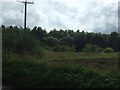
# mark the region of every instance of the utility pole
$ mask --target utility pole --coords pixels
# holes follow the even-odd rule
[[[26,16],[27,12],[26,14],[27,8],[27,3],[25,1],[25,9],[24,13],[25,11],[24,18],[24,30],[26,30]]]
[[[23,3],[24,3],[25,7],[25,9],[24,13],[25,11],[24,16],[24,30],[26,30],[26,25],[27,13],[27,4],[34,4],[33,0],[32,2],[30,2],[26,0],[24,1],[17,1]]]

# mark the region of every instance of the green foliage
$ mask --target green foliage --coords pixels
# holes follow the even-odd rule
[[[105,48],[104,52],[109,53],[113,53],[114,51],[112,48],[108,47],[106,48]]]
[[[39,57],[39,58],[43,58],[44,54],[44,49],[40,47],[36,47],[33,51],[33,54]]]
[[[74,41],[73,37],[67,36],[65,37],[64,37],[60,39],[60,43],[61,45],[72,46],[73,45],[73,41]]]
[[[100,52],[102,51],[102,48],[98,47],[100,46],[90,44],[86,44],[85,48],[82,50],[87,53]]]
[[[45,44],[51,47],[53,47],[59,44],[59,40],[58,39],[51,36],[50,37],[44,38],[44,40]]]
[[[23,88],[27,87],[32,88],[40,88],[42,87],[47,88],[54,87],[59,88],[57,87],[70,88],[72,87],[77,88],[86,88],[84,87],[90,88],[94,88],[98,87],[105,88],[105,87],[120,88],[119,81],[120,83],[120,74],[119,76],[117,71],[115,74],[115,71],[110,73],[106,75],[101,74],[79,65],[63,63],[62,64],[58,63],[52,63],[45,61],[48,60],[73,59],[83,59],[108,58],[115,58],[115,54],[106,54],[102,55],[98,54],[99,55],[93,55],[96,53],[87,56],[86,54],[82,53],[82,54],[74,52],[66,52],[69,51],[74,51],[74,45],[76,50],[77,51],[81,51],[84,47],[84,51],[89,53],[90,52],[100,52],[102,49],[99,47],[105,48],[107,52],[111,52],[112,50],[111,49],[107,49],[106,47],[110,46],[117,51],[116,45],[114,45],[120,38],[118,38],[118,34],[114,32],[114,33],[103,35],[105,34],[97,33],[98,34],[93,33],[79,32],[79,30],[75,32],[71,30],[67,30],[63,31],[63,30],[58,31],[54,29],[54,30],[47,33],[46,31],[39,27],[34,27],[33,30],[28,29],[25,31],[21,28],[11,26],[6,28],[3,24],[2,26],[3,42],[2,44],[3,48],[2,54],[3,54],[2,70],[3,82],[3,86],[14,87]],[[52,51],[48,54],[44,54],[44,48],[48,50],[53,50],[57,52],[52,52]],[[44,59],[42,57],[45,55]],[[106,45],[107,42],[109,45]]]
[[[65,45],[61,46],[63,45],[58,45],[54,47],[53,50],[53,51],[58,52],[65,52],[74,51],[74,47],[70,47]]]
[[[74,37],[75,48],[76,52],[81,52],[84,47],[85,47],[86,41],[85,33],[83,32],[79,33],[81,32],[77,32],[75,38]]]
[[[37,38],[39,39],[37,40],[43,41],[44,38],[47,37],[47,33],[45,29],[44,31],[41,27],[36,27],[36,26],[32,29],[31,33]]]
[[[45,45],[44,48],[46,50],[52,51],[53,48]]]
[[[9,51],[15,51],[16,46],[19,40],[19,37],[22,35],[17,33],[19,33],[19,31],[17,31],[12,27],[11,27],[4,29],[2,32],[3,38],[2,36],[3,41],[2,39],[3,45],[3,49],[7,49]]]
[[[55,46],[53,49],[53,51],[58,52],[62,51],[61,50],[61,46],[59,45]]]
[[[93,60],[97,59],[98,61],[98,59],[102,60],[103,58],[103,60],[108,59],[112,59],[113,61],[113,59],[117,60],[118,56],[118,54],[114,53],[108,53],[110,54],[104,53],[91,53],[87,54],[83,52],[58,52],[46,51],[45,54],[44,59],[49,60],[69,60],[67,61],[72,60],[82,60],[87,59],[87,60],[91,59],[89,60],[93,59]]]
[[[116,32],[112,32],[109,37],[108,42],[108,47],[112,47],[115,51],[118,51],[118,47],[120,46],[119,44],[120,38],[118,37],[120,37],[118,33]]]
[[[51,30],[48,34],[53,37],[58,39],[63,38],[63,37],[65,34],[63,30],[57,31],[56,29],[52,29],[54,30]]]
[[[37,27],[35,26],[32,30],[28,29],[25,31],[21,28],[19,28],[15,26],[6,27],[3,25],[2,24],[3,38],[3,45],[4,49],[15,51],[17,47],[18,49],[20,48],[18,47],[23,48],[24,44],[23,43],[31,42],[28,40],[31,39],[33,43],[30,43],[30,46],[25,46],[28,51],[30,50],[28,48],[34,46],[35,41],[38,40],[37,42],[39,42],[43,45],[46,46],[51,47],[51,49],[58,45],[65,46],[69,46],[67,47],[73,48],[73,46],[75,46],[75,50],[76,52],[80,52],[84,49],[86,44],[91,44],[96,45],[102,48],[110,47],[114,49],[116,53],[117,52],[120,51],[120,48],[118,47],[120,43],[120,36],[117,32],[113,32],[110,34],[93,33],[83,32],[85,31],[80,32],[78,29],[75,33],[73,30],[61,30],[63,29],[58,30],[54,29],[47,33],[46,30],[41,28],[42,27]],[[21,45],[22,47],[20,47]]]
[[[68,51],[68,47],[66,46],[62,46],[58,45],[54,47],[53,50],[53,51],[58,52],[64,52]]]
[[[2,39],[3,37],[3,52],[11,52],[20,54],[29,53],[29,54],[36,53],[36,54],[40,53],[40,51],[39,49],[41,46],[40,41],[35,36],[31,34],[29,30],[27,32],[27,30],[25,31],[22,29],[15,27],[10,26],[10,27],[5,28],[5,26],[2,33],[3,35]],[[38,50],[37,51],[36,47],[39,47]],[[42,54],[44,52],[42,51],[41,51]]]
[[[38,45],[39,45],[39,41],[30,34],[24,34],[21,39],[22,40],[19,40],[18,44],[17,42],[16,50],[19,52],[25,51],[30,52],[32,52],[34,48]]]
[[[106,75],[102,75],[102,74],[96,72],[82,66],[78,65],[65,64],[55,63],[48,63],[44,61],[40,60],[39,60],[36,58],[30,59],[19,56],[13,55],[10,59],[8,56],[7,60],[3,60],[3,68],[2,72],[3,78],[3,86],[6,86],[14,88],[118,88],[120,87],[118,82],[120,81],[118,78],[119,78],[119,76],[117,72],[115,74],[115,71],[110,73]]]

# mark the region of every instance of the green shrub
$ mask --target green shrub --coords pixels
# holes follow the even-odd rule
[[[45,45],[43,46],[45,50],[47,50],[52,51],[52,47],[50,47]]]
[[[44,49],[40,47],[38,47],[34,49],[33,53],[40,58],[43,58],[44,54]]]
[[[3,41],[2,47],[3,45],[2,49],[3,47],[3,56],[4,58],[8,56],[6,55],[10,56],[10,53],[17,53],[21,55],[25,55],[25,53],[28,54],[34,54],[41,57],[42,55],[43,57],[43,50],[41,49],[40,48],[41,43],[40,42],[38,39],[39,38],[37,38],[28,31],[23,31],[22,29],[10,27],[11,28],[8,28],[4,29],[2,33],[3,34],[2,43]]]
[[[15,57],[14,55],[14,59],[3,61],[3,67],[4,67],[2,71],[3,71],[3,86],[9,86],[13,88],[15,87],[18,88],[101,88],[109,88],[107,87],[115,88],[119,88],[120,86],[119,84],[120,80],[118,80],[119,76],[116,76],[119,74],[112,72],[112,73],[107,75],[103,75],[101,74],[79,65],[74,65],[59,63],[58,64],[56,63],[48,64],[42,61],[38,61],[33,59],[26,59],[19,57]]]
[[[96,52],[101,52],[102,50],[102,48],[96,45],[88,44],[86,44],[84,49],[82,50],[87,53]]]
[[[53,46],[53,51],[58,52],[65,52],[70,51],[74,51],[74,49],[75,48],[64,45],[62,46],[58,45],[54,47]]]
[[[108,47],[109,48],[105,48],[104,52],[109,53],[113,53],[114,51],[112,48]]]
[[[68,46],[65,46],[65,45],[61,47],[61,51],[64,52],[68,51]]]
[[[51,37],[44,38],[44,40],[45,44],[49,46],[49,47],[53,47],[59,44],[59,39],[58,39],[54,37],[50,36]]]
[[[58,52],[62,51],[61,50],[61,46],[60,45],[56,45],[58,46],[53,47],[53,51]]]

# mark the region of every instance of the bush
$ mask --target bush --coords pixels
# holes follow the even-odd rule
[[[8,86],[12,88],[119,88],[120,86],[119,84],[120,80],[118,80],[119,77],[117,72],[112,72],[106,75],[101,74],[87,68],[83,67],[79,65],[69,65],[71,64],[56,63],[49,64],[45,63],[47,62],[30,59],[25,58],[17,57],[14,55],[13,54],[14,59],[3,61],[3,67],[4,67],[2,71],[3,71],[3,86]]]
[[[65,45],[61,47],[61,51],[65,52],[68,51],[68,46],[65,46]]]
[[[49,47],[53,47],[59,44],[59,40],[58,39],[51,36],[50,37],[44,38],[44,40],[45,44],[49,46]]]
[[[58,45],[54,47],[53,50],[53,51],[58,52],[68,51],[67,50],[67,48],[63,46]]]
[[[114,51],[112,48],[108,47],[109,48],[105,48],[104,52],[109,53],[115,52]]]
[[[101,52],[102,50],[102,48],[96,45],[88,44],[86,44],[84,49],[82,50],[87,53],[94,52]]]
[[[40,47],[38,47],[34,49],[33,53],[40,58],[43,58],[44,54],[44,49]]]
[[[65,52],[70,51],[74,51],[74,49],[75,48],[64,45],[62,46],[58,45],[54,47],[53,46],[53,51],[58,52]]]
[[[2,44],[3,48],[2,46],[3,50],[3,55],[4,53],[3,57],[4,57],[8,56],[5,54],[9,54],[8,55],[12,53],[16,53],[22,55],[26,54],[24,53],[29,54],[33,54],[39,56],[43,56],[43,50],[41,49],[39,49],[41,44],[39,40],[35,36],[30,33],[30,31],[23,31],[22,29],[10,27],[11,28],[8,28],[4,29],[2,33],[3,35],[2,41],[4,42]]]
[[[36,37],[35,39],[32,35],[28,34],[24,34],[20,40],[18,42],[16,46],[16,50],[17,52],[21,52],[25,51],[26,52],[30,52],[34,49],[37,44],[38,40],[37,42]]]

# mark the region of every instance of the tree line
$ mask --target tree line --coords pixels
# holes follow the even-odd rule
[[[97,33],[91,32],[86,32],[82,31],[80,32],[79,30],[75,31],[71,30],[61,30],[63,29],[58,30],[54,29],[49,32],[48,32],[40,27],[36,27],[36,26],[32,29],[28,29],[28,27],[25,31],[23,28],[15,26],[11,26],[5,27],[6,26],[2,25],[2,42],[3,50],[5,51],[9,51],[22,53],[28,51],[26,52],[30,52],[33,54],[40,54],[42,49],[43,48],[48,50],[57,51],[70,51],[81,52],[85,50],[84,48],[85,48],[87,44],[87,46],[92,45],[96,45],[96,46],[101,48],[104,49],[109,47],[113,49],[115,52],[119,52],[120,50],[120,46],[119,48],[120,42],[120,37],[119,33],[115,32],[111,32],[110,34]]]

